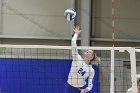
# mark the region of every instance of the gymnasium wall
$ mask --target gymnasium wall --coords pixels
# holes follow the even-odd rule
[[[3,5],[2,6],[1,11],[2,9],[2,17],[1,24],[0,24],[2,27],[0,33],[0,39],[1,43],[11,43],[24,44],[28,44],[28,41],[32,43],[30,44],[51,44],[48,42],[53,42],[53,44],[52,45],[56,43],[57,42],[50,39],[51,38],[55,38],[56,39],[61,37],[62,39],[70,36],[71,38],[70,32],[71,34],[70,28],[70,24],[69,22],[65,20],[64,15],[63,15],[65,10],[70,7],[71,7],[71,1],[69,0],[58,0],[60,1],[52,0],[2,0]],[[59,42],[63,42],[59,40],[58,43],[59,45]],[[40,41],[40,43],[36,43],[39,41]],[[43,41],[47,40],[46,41],[46,42]]]
[[[67,36],[69,35],[69,31],[66,30],[69,30],[69,23],[65,23],[68,22],[64,19],[63,15],[66,8],[70,6],[70,1],[68,0],[58,0],[60,1],[52,0],[3,0],[4,4],[3,9],[3,31],[0,33],[3,35],[8,35],[27,36],[55,36],[55,34],[58,35],[63,36],[63,35]],[[65,33],[62,32],[66,31],[65,32]]]
[[[1,33],[0,42],[2,43],[33,44],[38,44],[65,45],[70,45],[71,34],[70,27],[70,23],[65,20],[63,16],[64,11],[69,7],[73,6],[72,5],[73,0],[58,0],[60,1],[52,0],[1,0],[4,2],[1,9],[2,10],[1,19],[1,28],[0,35]],[[133,44],[130,44],[135,46],[139,46],[139,34],[140,14],[138,11],[140,5],[140,1],[138,0],[118,0],[116,1],[115,2],[115,12],[116,16],[115,25],[116,29],[115,36],[115,40],[120,39],[125,40],[121,43],[117,43],[118,46],[130,46],[127,42],[127,40],[132,40]],[[99,46],[111,46],[112,37],[111,24],[111,0],[93,0],[92,3],[93,3],[92,16],[92,27],[93,27],[91,32],[91,45]],[[80,1],[76,2],[76,7],[78,7],[77,11],[78,11],[77,25],[80,25],[80,11],[84,11],[80,9],[81,5],[81,2]],[[98,40],[94,39],[97,38]],[[48,42],[51,41],[51,43]],[[37,42],[40,41],[39,43]],[[103,44],[101,43],[104,42]]]
[[[139,46],[140,44],[140,36],[139,38],[140,30],[140,13],[138,10],[140,6],[140,1],[138,0],[115,0],[115,30],[116,28],[115,34],[116,46]],[[112,28],[111,30],[112,24],[112,12],[111,14],[112,8],[111,10],[112,5],[112,1],[110,0],[95,0],[95,4],[93,4],[95,9],[93,9],[93,17],[92,21],[96,21],[94,22],[96,23],[91,25],[95,25],[95,28],[93,28],[92,35],[93,38],[98,38],[97,42],[95,39],[94,45],[98,45],[102,46],[104,45],[111,46],[112,36]]]

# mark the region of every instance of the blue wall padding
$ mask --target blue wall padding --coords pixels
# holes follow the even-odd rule
[[[11,58],[13,59],[7,58],[0,58],[0,85],[1,91],[0,93],[64,93],[65,86],[70,68],[71,66],[71,60],[57,59],[23,59]],[[92,91],[88,93],[99,93],[99,67],[97,66],[93,66],[96,72],[93,82],[94,83]]]

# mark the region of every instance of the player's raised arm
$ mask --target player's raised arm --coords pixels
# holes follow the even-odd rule
[[[74,33],[74,35],[71,41],[72,51],[72,55],[73,59],[77,60],[76,59],[77,54],[78,56],[77,43],[76,42],[79,35],[81,31],[79,26],[75,26],[73,29]]]

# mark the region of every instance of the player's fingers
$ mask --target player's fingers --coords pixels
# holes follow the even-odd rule
[[[76,29],[73,28],[72,30],[74,31]]]
[[[75,29],[77,29],[77,26],[75,26]]]
[[[79,31],[80,29],[79,25],[78,27],[77,27]]]
[[[78,25],[77,28],[78,30]]]

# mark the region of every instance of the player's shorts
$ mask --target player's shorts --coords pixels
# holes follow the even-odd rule
[[[84,89],[85,87],[80,88],[74,87],[67,83],[65,87],[65,92],[63,93],[80,93],[81,92],[80,89]]]

